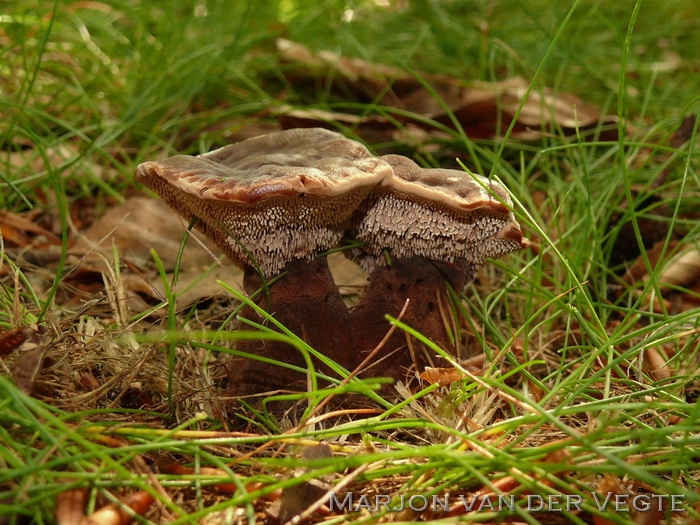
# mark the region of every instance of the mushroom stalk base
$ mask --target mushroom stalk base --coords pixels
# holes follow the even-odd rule
[[[352,345],[360,350],[357,365],[386,337],[391,325],[384,316],[398,317],[405,304],[409,301],[401,321],[433,341],[449,353],[455,354],[456,348],[450,337],[441,313],[440,303],[451,330],[449,301],[445,283],[449,283],[455,291],[461,291],[465,283],[465,264],[450,265],[418,257],[392,259],[390,266],[377,267],[370,276],[370,283],[361,300],[352,313]],[[400,379],[412,376],[415,370],[422,371],[425,366],[448,366],[446,361],[398,327],[370,364],[361,374],[366,377],[389,377]]]
[[[310,262],[295,260],[286,265],[280,277],[268,286],[268,294],[262,289],[263,282],[254,269],[246,266],[244,276],[244,289],[249,296],[260,290],[254,301],[288,329],[313,348],[337,361],[343,361],[342,350],[350,336],[349,314],[331,274],[325,257],[319,257]],[[298,391],[307,391],[307,374],[253,359],[242,359],[234,362],[230,369],[230,384],[235,395],[251,395],[280,389]],[[244,341],[240,347],[244,351],[306,369],[306,362],[300,351],[292,345],[278,341]],[[259,323],[269,325],[269,321],[261,317],[250,308],[245,308],[241,316]],[[316,359],[312,359],[316,370],[327,374],[331,371]]]

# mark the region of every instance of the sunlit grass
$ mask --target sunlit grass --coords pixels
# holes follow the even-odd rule
[[[226,142],[226,133],[268,116],[266,110],[283,102],[360,114],[398,115],[397,110],[340,98],[323,85],[300,87],[285,78],[291,71],[277,60],[273,39],[281,35],[311,46],[418,71],[486,81],[517,75],[533,81],[533,93],[545,87],[571,92],[619,117],[620,140],[600,140],[597,129],[566,138],[555,126],[537,143],[472,139],[439,123],[433,125],[447,134],[444,145],[461,151],[467,168],[497,175],[514,195],[514,212],[537,247],[492,263],[457,300],[453,315],[471,346],[486,353],[485,369],[445,387],[430,384],[391,403],[377,396],[378,381],[355,379],[258,309],[268,324],[206,326],[192,308],[181,312],[175,287],[154,257],[167,294],[152,310],[118,322],[90,320],[101,329],[92,339],[161,355],[169,394],[157,410],[127,410],[108,405],[84,406],[60,398],[55,407],[41,391],[28,396],[9,379],[13,371],[3,356],[0,384],[0,513],[9,523],[52,522],[58,495],[73,487],[87,490],[87,512],[137,490],[153,496],[161,520],[188,524],[217,513],[253,523],[264,499],[317,478],[360,494],[415,495],[425,496],[503,494],[515,496],[516,510],[463,515],[465,521],[499,520],[511,515],[534,524],[539,518],[527,511],[528,495],[580,494],[584,510],[618,523],[630,523],[631,515],[600,511],[591,492],[636,489],[681,496],[688,515],[697,520],[700,416],[692,395],[700,349],[699,309],[671,314],[662,298],[662,268],[683,247],[698,247],[700,236],[696,121],[685,143],[672,142],[685,118],[698,112],[697,24],[692,1],[643,2],[635,20],[632,4],[579,2],[564,25],[573,3],[503,1],[466,8],[458,3],[416,2],[386,10],[368,2],[269,2],[264,8],[253,2],[85,3],[35,3],[10,1],[0,18],[0,180],[2,209],[17,214],[33,210],[56,218],[54,234],[61,240],[51,287],[39,289],[19,250],[3,241],[0,265],[0,327],[7,330],[42,325],[50,349],[65,349],[66,360],[88,337],[68,322],[88,318],[56,303],[72,234],[71,209],[86,198],[100,211],[134,193],[132,174],[139,161],[180,152],[199,153]],[[307,393],[271,397],[259,407],[242,406],[235,421],[218,419],[204,386],[179,406],[174,394],[187,352],[205,352],[199,384],[208,385],[211,362],[225,355],[244,355],[235,342],[257,338],[285,341],[298,351],[327,362],[333,376],[310,371],[311,384],[324,380],[332,386]],[[663,259],[637,287],[621,280],[627,263],[616,258],[621,235],[642,246],[641,220],[665,227]],[[324,405],[329,397],[351,391],[365,398],[374,411],[353,419]],[[266,406],[283,398],[303,406],[298,418],[280,418]],[[320,441],[330,445],[333,458],[300,459],[303,448]],[[646,355],[658,350],[672,375],[657,378]],[[376,523],[388,510],[343,517],[342,522]],[[167,459],[192,470],[172,474],[160,467]],[[398,520],[416,520],[420,515],[404,509],[393,514]],[[562,518],[579,524],[589,518],[566,510]],[[221,287],[240,302],[247,300],[226,284]],[[235,485],[229,494],[214,487],[223,481]],[[119,254],[114,255],[114,282],[119,280]],[[246,422],[251,433],[229,431]],[[422,337],[395,319],[396,328]]]

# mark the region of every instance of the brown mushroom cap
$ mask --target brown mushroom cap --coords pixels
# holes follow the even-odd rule
[[[380,157],[393,167],[393,176],[387,178],[371,192],[356,215],[351,233],[354,238],[364,244],[363,248],[351,250],[349,256],[369,272],[386,262],[383,252],[387,248],[391,257],[419,257],[451,263],[456,262],[466,263],[466,269],[471,273],[482,265],[485,258],[497,257],[524,247],[521,230],[510,210],[511,201],[504,186],[476,174],[482,185],[464,171],[444,169],[424,169],[408,158],[394,155]]]
[[[189,221],[197,217],[197,227],[213,240],[238,266],[254,265],[251,257],[257,262],[266,278],[274,276],[290,261],[296,259],[308,259],[338,244],[347,226],[347,220],[371,189],[391,174],[391,167],[384,161],[372,156],[362,144],[325,129],[312,128],[287,130],[249,139],[196,157],[179,155],[160,161],[146,162],[137,167],[136,179],[155,191],[178,213]]]

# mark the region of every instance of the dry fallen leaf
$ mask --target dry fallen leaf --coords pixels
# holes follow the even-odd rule
[[[33,211],[22,214],[16,214],[5,211],[0,211],[0,232],[2,235],[3,242],[10,246],[41,248],[50,245],[61,245],[61,239],[43,227],[35,223],[33,219],[36,218],[37,212]]]
[[[307,77],[318,75],[333,77],[352,82],[356,89],[370,94],[378,92],[386,86],[390,79],[399,84],[405,81],[415,83],[413,77],[400,69],[381,64],[373,64],[361,59],[346,57],[330,51],[323,51],[315,52],[303,45],[283,38],[278,38],[276,43],[280,59],[284,62],[294,64],[298,69],[299,73]]]
[[[116,245],[121,256],[127,257],[135,264],[142,267],[148,266],[152,263],[151,248],[157,252],[166,271],[174,270],[179,250],[188,226],[179,219],[162,200],[143,197],[132,197],[123,204],[110,209],[80,236],[72,252],[88,254],[100,248],[111,261],[111,247]],[[189,268],[197,267],[202,269],[212,263],[212,256],[190,236],[187,242],[181,262],[182,267]],[[99,266],[98,258],[91,258],[90,262]],[[213,254],[219,254],[217,249]]]
[[[451,505],[448,511],[443,517],[454,517],[480,511],[480,506],[486,504],[491,498],[495,499],[499,495],[507,495],[522,486],[520,481],[516,477],[507,475],[495,480],[468,496],[457,504]],[[540,462],[561,465],[561,469],[556,472],[557,479],[562,480],[572,472],[569,466],[573,464],[573,457],[567,448],[560,448],[546,455]],[[537,476],[538,485],[552,488],[556,485],[547,477]],[[525,489],[519,494],[532,494],[531,490]],[[562,492],[562,488],[558,488],[558,492]],[[468,443],[473,447],[475,443]],[[488,456],[488,452],[481,452]],[[470,505],[464,504],[469,501]]]
[[[81,525],[85,517],[84,510],[87,498],[87,493],[85,489],[70,489],[60,493],[56,497],[56,501],[55,516],[57,525]]]
[[[81,525],[127,525],[133,521],[132,516],[122,507],[127,507],[133,511],[136,515],[141,516],[147,511],[154,501],[153,496],[148,492],[144,491],[140,491],[130,495],[123,499],[122,505],[110,504],[103,507],[97,510],[85,518]]]
[[[623,279],[628,285],[633,285],[637,282],[643,280],[647,275],[647,270],[644,258],[640,256],[628,267]],[[656,267],[661,257],[664,247],[664,242],[659,242],[646,251],[647,258],[652,268]],[[666,249],[666,253],[673,251],[677,247],[677,242],[671,242]]]
[[[555,93],[551,88],[534,89],[523,104],[530,83],[518,76],[494,83],[477,82],[464,86],[455,83],[432,86],[441,98],[437,99],[422,85],[404,101],[406,110],[420,114],[444,125],[452,127],[452,115],[456,118],[471,138],[482,138],[497,137],[503,134],[522,105],[511,137],[526,140],[537,140],[559,128],[568,136],[595,126],[600,122],[611,124],[616,122],[616,117],[612,116],[603,118],[599,110],[570,93]],[[617,135],[616,128],[604,133],[601,139],[615,140]],[[444,104],[450,111],[445,111]]]
[[[332,112],[315,108],[298,109],[287,105],[283,105],[275,109],[275,114],[285,129],[295,128],[322,127],[332,130],[337,129],[337,124],[354,128],[372,126],[380,129],[388,127],[389,123],[387,119],[375,115],[363,117],[346,113]]]
[[[646,508],[646,502],[635,504],[633,498],[637,496],[652,496],[656,495],[652,488],[646,484],[635,483],[636,487],[631,488],[642,489],[642,492],[631,492],[623,485],[623,481],[611,474],[606,474],[596,488],[599,502],[605,502],[608,497],[607,510],[618,508],[627,510],[618,510],[632,517],[632,523],[640,525],[659,525],[664,518],[667,503],[659,499],[656,504],[652,503]],[[607,525],[613,522],[602,516],[594,514],[592,522],[596,525]],[[616,502],[616,498],[620,498],[620,503]]]
[[[647,348],[644,353],[645,364],[656,381],[663,380],[671,379],[673,372],[668,365],[666,361],[657,348]]]
[[[43,367],[44,359],[48,346],[48,342],[43,328],[32,327],[23,329],[23,334],[25,338],[17,348],[20,353],[12,368],[12,377],[18,388],[23,392],[29,394],[34,390],[34,385],[36,378]]]
[[[27,334],[28,328],[17,328],[0,333],[0,355],[8,355],[18,348],[27,340]]]
[[[178,263],[178,255],[187,227],[180,219],[162,200],[142,197],[129,198],[124,204],[110,209],[83,234],[73,248],[74,262],[78,267],[69,277],[80,282],[75,284],[85,291],[90,284],[83,282],[86,273],[103,273],[108,275],[112,272],[108,267],[112,260],[111,249],[113,245],[118,248],[120,256],[132,271],[121,274],[121,283],[129,294],[129,306],[134,311],[146,311],[150,306],[135,294],[159,301],[166,297],[166,286],[155,271],[151,249],[157,253],[167,274],[168,281],[172,282],[174,269]],[[198,298],[209,297],[226,293],[216,281],[221,279],[234,285],[242,281],[242,271],[225,261],[212,270],[207,271],[221,255],[218,248],[213,247],[195,231],[189,236],[179,263],[178,281],[174,291],[178,293],[178,302],[182,307],[191,304]],[[102,288],[101,279],[93,280],[96,287]]]
[[[437,383],[441,386],[446,386],[460,380],[464,377],[456,368],[437,368],[425,367],[425,371],[421,373],[419,377],[427,382],[431,385]]]
[[[123,507],[127,507],[138,516],[143,516],[153,503],[154,499],[152,495],[144,490],[131,494],[122,500],[122,505],[111,504],[105,505],[88,516],[84,514],[87,495],[85,489],[70,489],[57,495],[55,515],[57,525],[126,525],[133,522],[133,518]]]
[[[367,285],[369,275],[356,264],[345,257],[340,253],[335,253],[328,256],[328,263],[333,277],[339,288],[340,292],[344,297],[353,296],[357,296],[358,300],[361,292]]]
[[[654,297],[654,311],[661,312],[661,301],[663,301],[664,308],[672,313],[684,312],[697,307],[700,303],[700,249],[695,245],[681,246],[676,242],[670,243],[664,251],[664,242],[656,243],[646,254],[652,268],[656,268],[660,264],[664,264],[657,279],[662,297]],[[641,287],[649,280],[644,259],[641,255],[628,269],[623,279],[628,285]],[[661,256],[665,254],[666,259],[661,262]],[[674,256],[668,257],[668,254],[674,252]]]
[[[223,469],[208,467],[202,467],[195,469],[191,467],[187,467],[178,463],[172,462],[174,463],[164,463],[159,467],[162,472],[187,476],[197,474],[207,476],[220,477],[230,479],[228,473]],[[222,482],[214,484],[211,486],[219,492],[230,494],[236,493],[239,489],[237,485],[233,482]]]
[[[439,75],[419,74],[430,86],[429,90],[415,76],[401,69],[381,64],[373,64],[360,59],[346,57],[327,51],[315,52],[300,44],[279,38],[277,44],[281,60],[291,65],[286,74],[297,86],[321,76],[332,91],[350,91],[362,102],[377,102],[383,106],[403,110],[391,116],[404,126],[422,127],[431,132],[436,132],[433,121],[454,129],[454,117],[470,138],[489,138],[502,136],[517,113],[518,117],[510,137],[525,140],[536,140],[558,130],[570,135],[596,127],[601,123],[611,125],[598,133],[598,138],[605,140],[617,140],[616,116],[603,116],[598,108],[569,93],[555,93],[551,88],[533,89],[525,100],[530,84],[524,79],[517,77],[498,82],[478,82],[467,84],[460,79]],[[284,127],[332,126],[337,121],[351,127],[365,139],[384,130],[385,135],[397,126],[384,117],[373,115],[358,116],[314,109],[294,109],[283,106],[278,113]],[[406,112],[429,119],[417,119],[406,114]]]
[[[659,278],[662,288],[662,292],[666,291],[670,291],[675,287],[687,287],[697,282],[700,278],[700,247],[693,246],[684,250],[671,260],[663,270]]]
[[[51,170],[60,171],[65,166],[69,166],[71,171],[77,173],[101,173],[102,168],[88,160],[84,154],[75,146],[65,142],[58,146],[50,148],[37,148],[33,142],[27,141],[15,145],[21,148],[9,154],[9,169],[24,176],[28,173],[36,174]]]
[[[290,522],[309,508],[327,493],[330,488],[327,480],[323,479],[312,479],[307,481],[287,487],[283,490],[277,518],[282,523]],[[315,446],[308,446],[303,449],[301,454],[302,458],[307,460],[321,458],[328,458],[332,457],[332,452],[329,446],[322,443]],[[308,469],[301,467],[294,470],[294,477],[300,476],[307,473]]]
[[[690,141],[696,129],[699,125],[700,118],[696,115],[687,115],[682,121],[678,129],[669,139],[670,145],[675,148],[679,148],[689,141]]]

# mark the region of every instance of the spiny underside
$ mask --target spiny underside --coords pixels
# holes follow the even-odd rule
[[[465,261],[474,271],[481,266],[486,258],[496,258],[522,247],[517,235],[512,238],[497,237],[499,233],[514,223],[511,213],[496,213],[490,208],[475,209],[465,213],[440,203],[432,202],[383,187],[372,192],[363,204],[352,232],[353,237],[363,243],[364,247],[351,250],[348,255],[370,273],[379,265],[387,264],[384,251],[388,252],[389,257],[411,257],[418,256],[445,262]]]
[[[478,268],[486,258],[497,257],[523,247],[522,235],[509,208],[510,200],[505,188],[496,182],[458,170],[422,168],[410,159],[395,154],[376,158],[360,143],[324,129],[294,129],[256,137],[196,157],[179,155],[160,161],[142,163],[137,169],[136,178],[159,193],[169,205],[188,221],[197,219],[196,227],[211,239],[239,266],[259,266],[266,278],[274,276],[288,263],[296,259],[309,260],[326,250],[337,247],[346,232],[365,246],[347,254],[370,273],[377,265],[386,264],[385,249],[391,257],[421,257]]]
[[[326,197],[310,195],[299,195],[294,198],[276,198],[252,205],[204,199],[179,191],[165,181],[154,179],[150,185],[172,208],[188,222],[197,219],[195,227],[213,241],[237,266],[259,266],[266,279],[276,276],[287,263],[295,259],[310,260],[317,255],[340,243],[349,215],[367,195],[369,188],[362,188],[337,197]]]

